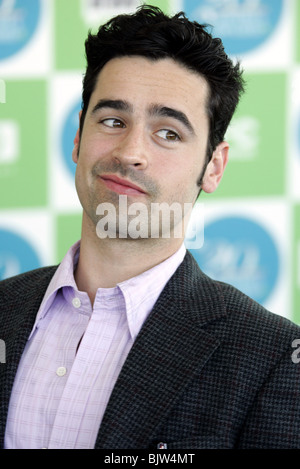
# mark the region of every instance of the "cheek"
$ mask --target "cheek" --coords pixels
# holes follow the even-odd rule
[[[201,168],[198,166],[193,166],[186,171],[181,173],[181,188],[179,182],[179,186],[182,194],[182,199],[185,201],[193,203],[195,202],[199,193],[200,188],[198,184],[200,172],[201,172]]]
[[[81,189],[84,185],[83,183],[85,179],[83,175],[84,175],[84,168],[81,166],[83,166],[81,163],[80,158],[79,158],[76,169],[75,176],[75,186],[78,193],[79,193]]]
[[[190,166],[184,163],[180,165],[175,162],[173,164],[164,170],[163,166],[161,164],[159,170],[164,175],[164,179],[167,185],[174,185],[183,189],[191,188],[195,186],[200,172],[200,168],[196,166]]]
[[[102,138],[99,134],[95,133],[87,133],[83,135],[80,146],[80,153],[83,157],[89,161],[94,160],[110,152],[113,148],[113,142],[110,140]]]
[[[197,175],[192,171],[186,171],[182,168],[181,170],[177,171],[173,170],[169,170],[163,173],[162,168],[160,173],[165,175],[160,180],[161,193],[164,194],[164,201],[171,203],[175,201],[182,203],[194,203],[197,197],[199,191],[199,187],[197,185]]]

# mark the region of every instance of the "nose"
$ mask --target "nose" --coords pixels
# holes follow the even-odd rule
[[[137,169],[142,170],[146,169],[148,165],[147,149],[145,131],[140,127],[129,129],[126,133],[118,143],[116,147],[113,152],[113,158],[117,161],[124,166],[133,166]]]

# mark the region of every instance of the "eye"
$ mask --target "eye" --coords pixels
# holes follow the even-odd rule
[[[125,124],[120,120],[115,118],[109,118],[101,120],[101,123],[106,126],[112,128],[125,128]]]
[[[157,130],[156,135],[157,135],[165,140],[170,141],[177,141],[181,140],[179,135],[174,131],[166,129],[162,129],[158,131]]]

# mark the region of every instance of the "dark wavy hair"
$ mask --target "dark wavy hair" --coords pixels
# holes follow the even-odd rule
[[[209,86],[209,94],[207,102],[207,112],[209,119],[209,133],[206,164],[209,161],[215,148],[224,138],[225,133],[238,103],[241,94],[244,90],[244,82],[239,62],[234,64],[225,52],[221,39],[215,38],[207,31],[208,26],[189,21],[183,12],[179,13],[172,17],[167,16],[157,7],[146,5],[141,5],[134,14],[123,14],[116,16],[100,27],[96,35],[89,32],[85,45],[87,64],[86,73],[83,80],[82,105],[82,116],[80,126],[81,134],[90,98],[95,87],[98,75],[104,65],[113,58],[127,56],[142,56],[152,60],[171,58],[189,69],[198,73],[205,78]]]

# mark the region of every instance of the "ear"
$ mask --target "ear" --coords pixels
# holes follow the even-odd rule
[[[224,141],[218,145],[214,151],[211,159],[207,166],[202,182],[201,187],[206,193],[210,193],[214,192],[217,188],[222,178],[228,160],[229,144]]]
[[[73,162],[77,164],[78,160],[78,156],[80,139],[79,133],[79,129],[78,127],[74,140],[74,145],[72,153],[72,158]],[[82,111],[80,111],[79,114],[79,123],[80,123]]]

